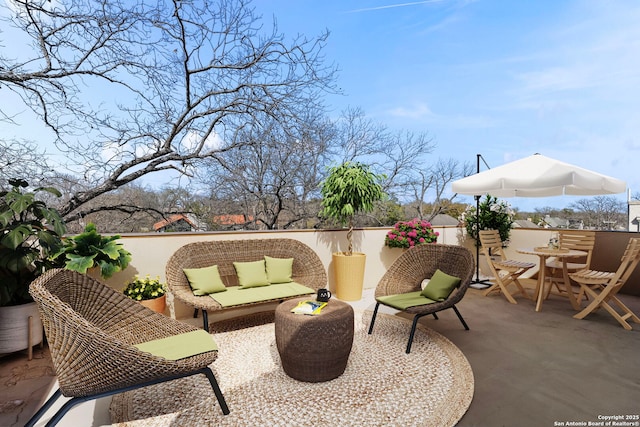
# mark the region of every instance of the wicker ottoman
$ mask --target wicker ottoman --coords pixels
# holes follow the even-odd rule
[[[295,379],[308,382],[319,382],[331,380],[341,375],[345,370],[353,343],[354,329],[354,313],[352,307],[346,303],[332,299],[322,310],[320,314],[315,316],[291,313],[291,309],[296,306],[298,302],[310,298],[306,297],[285,301],[276,308],[275,315],[275,335],[277,347],[285,373]]]

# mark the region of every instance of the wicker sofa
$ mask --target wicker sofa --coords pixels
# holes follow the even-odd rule
[[[208,330],[208,312],[231,309],[221,305],[209,296],[198,296],[194,295],[183,269],[202,268],[217,265],[222,281],[226,287],[238,286],[238,279],[233,263],[255,261],[264,259],[264,255],[275,258],[293,258],[292,277],[293,281],[315,290],[327,287],[327,276],[325,268],[317,254],[307,245],[297,240],[281,238],[255,239],[211,241],[196,242],[185,245],[178,249],[169,259],[166,266],[166,279],[170,291],[176,299],[195,309],[194,316],[196,316],[198,309],[202,309],[204,330]],[[275,298],[232,307],[233,308],[252,306],[263,303],[283,300],[288,298]]]

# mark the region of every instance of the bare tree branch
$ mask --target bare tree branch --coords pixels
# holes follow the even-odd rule
[[[317,217],[317,210],[313,209],[313,198],[319,197],[319,186],[324,168],[328,163],[328,137],[331,133],[331,125],[320,115],[309,115],[303,126],[296,124],[294,128],[284,128],[278,123],[266,117],[252,128],[238,134],[238,138],[247,142],[242,147],[219,156],[216,163],[211,167],[205,180],[215,191],[217,197],[236,202],[235,212],[223,211],[218,214],[242,214],[253,222],[257,228],[267,229],[288,228],[297,224],[304,229],[307,220]],[[229,205],[222,208],[229,209]]]
[[[569,208],[575,209],[577,217],[582,220],[584,228],[608,230],[622,226],[626,228],[626,204],[612,196],[593,196],[595,197],[583,198],[578,200],[570,205]]]
[[[225,153],[241,149],[245,142],[234,137],[260,118],[290,123],[300,119],[304,109],[323,110],[321,93],[334,91],[335,67],[324,65],[322,50],[329,33],[310,39],[299,37],[288,41],[275,27],[265,32],[249,1],[243,0],[222,0],[203,2],[193,0],[114,2],[107,0],[77,0],[66,2],[50,2],[46,0],[13,0],[0,9],[0,20],[21,38],[15,45],[26,46],[21,52],[0,51],[0,86],[14,92],[42,121],[51,132],[51,138],[68,159],[65,169],[87,183],[86,189],[73,194],[60,209],[63,215],[83,215],[82,206],[95,198],[152,173],[169,172],[190,176],[200,160],[220,158]],[[13,111],[2,105],[0,117],[20,125]]]
[[[18,178],[28,178],[31,185],[38,186],[42,184],[47,183],[49,178],[53,175],[53,170],[48,164],[46,160],[46,151],[41,149],[33,141],[10,141],[0,140],[0,189],[8,186],[8,180]]]

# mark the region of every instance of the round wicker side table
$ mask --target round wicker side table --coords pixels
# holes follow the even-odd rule
[[[354,313],[352,307],[346,303],[331,299],[318,315],[308,315],[291,313],[291,309],[296,306],[298,302],[309,298],[309,297],[284,301],[275,309],[275,334],[277,347],[285,373],[295,379],[307,382],[320,382],[334,379],[343,374],[346,367],[353,342],[354,330]]]

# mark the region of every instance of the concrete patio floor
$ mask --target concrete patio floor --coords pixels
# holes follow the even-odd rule
[[[458,307],[472,330],[466,332],[451,310],[439,314],[440,319],[423,318],[422,322],[445,336],[460,348],[471,364],[475,379],[475,392],[472,404],[457,426],[559,426],[604,421],[603,417],[617,416],[628,417],[629,425],[637,425],[640,408],[640,371],[638,364],[640,349],[640,325],[634,325],[634,331],[626,331],[603,309],[581,321],[570,317],[575,313],[565,298],[553,295],[543,303],[542,312],[535,312],[533,301],[518,297],[518,305],[509,304],[502,295],[482,296],[482,291],[470,289]],[[23,426],[56,385],[47,349],[34,348],[34,360],[28,362],[26,352],[0,357],[0,426]],[[109,426],[108,406],[110,398],[82,404],[71,410],[58,426]],[[373,290],[366,290],[361,301],[352,302],[354,308],[372,310],[374,305]],[[620,296],[636,313],[640,313],[640,297]]]

